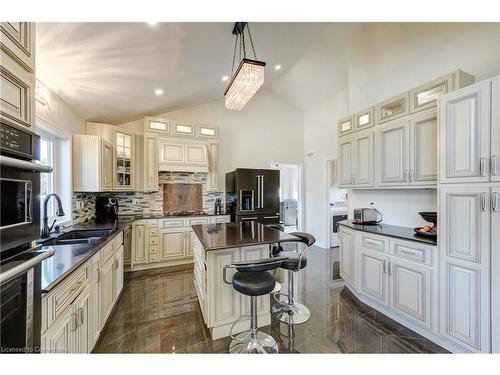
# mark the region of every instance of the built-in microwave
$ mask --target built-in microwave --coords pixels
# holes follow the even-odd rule
[[[33,205],[32,194],[33,188],[33,184],[31,180],[26,180],[5,178],[1,177],[0,180],[0,189],[1,193],[0,200],[1,209],[0,216],[0,229],[4,229],[20,225],[32,224],[33,220],[32,215]]]

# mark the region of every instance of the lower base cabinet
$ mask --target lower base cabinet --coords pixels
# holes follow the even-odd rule
[[[142,270],[176,265],[193,264],[193,243],[195,235],[191,225],[204,224],[213,224],[230,222],[230,215],[219,215],[217,216],[170,217],[162,219],[145,219],[134,221],[132,228],[132,245],[130,271]]]
[[[114,239],[96,253],[84,264],[77,269],[50,292],[42,296],[42,326],[41,349],[42,353],[90,353],[98,339],[103,327],[114,307],[123,287],[123,272],[124,258],[122,240],[119,233]]]
[[[340,268],[342,277],[348,285],[361,299],[380,311],[393,317],[401,323],[422,334],[427,332],[429,337],[438,335],[438,297],[437,293],[438,259],[437,247],[410,241],[405,241],[378,235],[374,235],[341,227],[340,234]]]

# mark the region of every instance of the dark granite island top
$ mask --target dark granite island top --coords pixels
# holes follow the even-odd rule
[[[221,249],[242,247],[263,244],[270,244],[279,242],[296,241],[300,241],[298,237],[276,230],[255,222],[244,222],[242,223],[225,223],[215,224],[193,225],[192,228],[200,241],[205,251]]]
[[[349,220],[345,220],[338,222],[338,224],[352,229],[369,233],[407,240],[418,242],[425,244],[436,246],[437,244],[437,238],[431,238],[419,236],[414,232],[413,228],[385,224],[369,225],[364,225],[354,224]]]

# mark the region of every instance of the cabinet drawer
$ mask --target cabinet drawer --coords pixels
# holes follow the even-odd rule
[[[45,323],[43,328],[49,328],[50,324],[60,316],[64,311],[87,286],[88,284],[88,265],[86,265],[77,270],[64,281],[46,296],[44,298],[47,305],[47,321]]]
[[[385,238],[377,236],[369,235],[364,233],[359,235],[359,246],[363,248],[382,252],[387,253],[389,249],[389,240]]]
[[[216,217],[214,221],[216,223],[229,223],[230,221],[230,217]]]
[[[149,237],[148,242],[149,245],[158,245],[158,238],[157,236],[155,237]]]
[[[158,262],[159,260],[159,254],[157,253],[151,254],[150,252],[149,258],[149,262]]]
[[[391,240],[391,254],[397,257],[408,260],[424,264],[431,266],[433,265],[433,251],[436,251],[437,247],[431,247],[425,246],[410,242],[404,241]]]
[[[149,254],[158,254],[158,245],[149,245]]]
[[[158,229],[156,228],[148,228],[148,235],[149,237],[158,236]]]
[[[158,220],[154,219],[147,219],[146,222],[149,227],[154,227],[154,228],[158,227]]]
[[[164,219],[166,220],[162,220],[161,228],[180,228],[185,226],[184,224],[184,220],[182,219]]]
[[[109,243],[100,250],[101,258],[101,264],[104,264],[114,253],[113,246],[113,242],[115,241],[113,241]]]
[[[188,224],[187,226],[197,225],[200,224],[209,224],[209,218],[197,218],[193,219],[188,219]]]

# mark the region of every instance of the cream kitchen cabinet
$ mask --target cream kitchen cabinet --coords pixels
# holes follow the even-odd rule
[[[397,186],[409,184],[409,126],[407,120],[399,120],[386,125],[378,129],[377,134],[378,141],[377,146],[378,186]]]
[[[375,111],[377,124],[379,124],[399,118],[409,114],[410,113],[409,102],[409,94],[408,92],[394,97],[376,105]]]
[[[378,167],[378,186],[434,186],[437,182],[437,166],[438,162],[437,145],[437,116],[435,110],[430,110],[385,124],[377,129],[377,154],[376,163]]]
[[[341,227],[340,230],[340,276],[349,284],[355,286],[355,264],[356,256],[355,235],[354,231]]]
[[[355,125],[353,116],[349,116],[347,117],[339,120],[338,123],[338,135],[341,136],[352,133],[355,129]]]
[[[159,171],[196,172],[209,172],[209,168],[208,147],[206,143],[188,142],[161,138],[158,140],[159,156]]]
[[[354,127],[356,131],[357,131],[372,127],[375,125],[374,113],[374,109],[375,108],[371,107],[369,108],[355,113],[354,118]]]
[[[144,182],[144,191],[159,191],[158,176],[158,165],[159,161],[158,154],[158,147],[157,140],[155,134],[145,133],[144,138],[144,176],[143,174]]]
[[[374,173],[375,169],[374,160],[374,135],[373,131],[366,131],[353,134],[347,137],[341,138],[339,146],[341,157],[339,167],[340,187],[351,187],[355,188],[370,187],[374,185]]]
[[[492,192],[491,231],[491,272],[492,322],[492,353],[500,353],[500,271],[500,231],[497,229],[500,228],[500,187],[493,187]]]
[[[486,182],[490,180],[490,161],[491,155],[490,151],[491,122],[492,85],[490,79],[447,94],[440,99],[440,162],[440,183]],[[498,122],[493,127],[499,127]]]
[[[474,83],[474,76],[471,75],[460,70],[457,70],[446,75],[435,79],[411,90],[410,93],[410,110],[412,113],[431,108],[436,107],[438,99],[444,95],[450,92]]]
[[[76,315],[76,325],[77,329],[75,331],[75,349],[76,353],[89,353],[92,349],[91,345],[90,340],[91,339],[89,334],[91,321],[90,320],[90,286],[87,286],[85,290],[81,293],[74,303],[74,311]]]
[[[351,136],[347,137],[340,138],[339,149],[340,158],[339,167],[339,187],[351,187],[354,183],[354,146]]]
[[[114,258],[114,290],[115,294],[114,298],[115,302],[119,297],[122,291],[124,284],[124,249],[121,245],[115,253]]]
[[[90,310],[89,337],[90,349],[91,351],[99,337],[101,330],[102,326],[100,318],[100,284],[101,280],[100,275],[100,253],[96,253],[98,254],[93,255],[90,261],[90,268],[91,272],[90,281],[90,293],[91,297],[90,306]]]
[[[100,136],[90,135],[75,135],[72,137],[73,167],[73,190],[79,192],[93,192],[108,191],[112,189],[112,146]]]
[[[4,50],[0,49],[0,59],[1,63],[0,76],[0,120],[11,125],[18,126],[31,127],[35,125],[35,74],[26,70],[8,54]]]
[[[208,146],[209,170],[207,181],[207,188],[211,190],[217,190],[218,188],[218,142],[210,142]]]
[[[132,233],[133,237],[132,240],[131,265],[132,269],[135,266],[148,263],[148,249],[146,244],[147,236],[146,238],[147,225],[145,221],[134,221],[132,228]]]
[[[169,260],[182,258],[186,256],[186,243],[185,239],[186,235],[186,231],[184,228],[176,229],[170,229],[159,229],[159,255],[160,261],[169,261]]]
[[[63,354],[76,353],[75,331],[77,330],[76,319],[76,314],[71,307],[68,307],[60,317],[41,337],[41,352],[44,353]]]
[[[4,50],[20,64],[27,72],[35,72],[35,23],[29,22],[0,22],[0,49]]]
[[[389,275],[387,269],[389,261],[387,256],[378,252],[360,248],[359,253],[359,287],[360,293],[364,294],[371,298],[375,299],[379,302],[387,305],[389,302]]]
[[[439,243],[441,250],[440,295],[440,323],[441,335],[456,343],[467,351],[478,352],[489,352],[491,347],[490,340],[490,262],[491,220],[494,215],[491,189],[488,184],[463,187],[441,187],[439,195],[439,212],[441,217]]]
[[[500,103],[500,77],[496,77],[496,78],[492,80],[492,97],[491,120],[491,181],[500,182]]]
[[[108,318],[112,311],[115,299],[114,281],[114,267],[115,265],[114,258],[110,258],[101,266],[100,271],[100,313],[100,321],[105,322]]]

